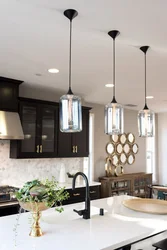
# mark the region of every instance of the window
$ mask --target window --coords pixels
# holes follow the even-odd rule
[[[157,175],[155,163],[155,137],[148,137],[146,140],[146,165],[147,173],[151,173],[153,174],[152,178],[153,176],[153,183],[156,183],[157,181]]]
[[[94,177],[94,167],[93,169],[94,163],[94,115],[95,114],[91,113],[89,115],[89,158],[85,157],[83,163],[83,171],[87,176],[89,180],[89,181],[93,181]]]

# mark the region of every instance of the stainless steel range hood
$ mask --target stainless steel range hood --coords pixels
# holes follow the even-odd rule
[[[24,138],[24,136],[18,111],[18,102],[19,90],[19,86],[23,81],[8,78],[1,76],[0,77],[0,139],[17,140],[25,139]]]
[[[0,112],[0,139],[8,139],[13,140],[11,139],[19,140],[24,139],[24,136],[22,128],[20,119],[19,114],[15,112],[1,111]]]

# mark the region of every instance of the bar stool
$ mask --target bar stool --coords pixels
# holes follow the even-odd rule
[[[163,185],[148,185],[147,187],[149,191],[148,196],[150,197],[148,198],[153,198],[153,190],[156,190],[158,192],[157,197],[157,199],[161,199],[166,200],[167,195],[167,191],[166,193],[167,187],[166,188],[166,190],[162,190],[165,188]]]
[[[165,187],[161,185],[148,185],[149,191],[149,198],[152,198],[153,190],[156,189],[158,193],[157,199],[158,197],[158,199],[162,199],[166,200],[167,196],[167,192],[163,191]],[[152,246],[155,247],[155,250],[161,249],[162,250],[167,250],[167,238],[165,239],[153,244]]]
[[[162,240],[158,242],[153,244],[152,246],[155,247],[155,250],[161,249],[162,250],[167,250],[167,239],[163,239],[165,240]]]

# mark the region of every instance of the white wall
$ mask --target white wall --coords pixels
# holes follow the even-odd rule
[[[162,184],[167,184],[167,113],[159,113],[158,116],[158,169],[159,183]]]

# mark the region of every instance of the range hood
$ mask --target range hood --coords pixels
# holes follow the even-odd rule
[[[23,130],[22,128],[20,118],[18,112],[18,103],[19,85],[23,82],[13,79],[6,78],[0,76],[0,139],[17,140],[25,139],[24,138]]]
[[[0,112],[0,139],[8,139],[13,140],[11,139],[19,140],[24,139],[24,136],[22,128],[20,119],[19,114],[15,112],[1,111]]]

